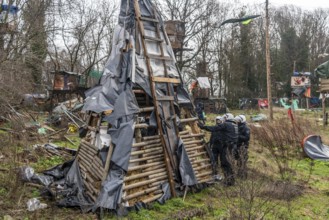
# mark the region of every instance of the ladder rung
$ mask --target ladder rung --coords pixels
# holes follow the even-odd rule
[[[140,20],[144,21],[148,21],[156,23],[160,22],[157,20],[157,19],[145,17],[140,17]]]
[[[196,117],[197,118],[193,118],[181,119],[180,121],[181,123],[185,123],[192,122],[200,120]]]
[[[155,98],[158,100],[156,101],[174,101],[174,97],[172,96],[163,96]]]
[[[152,77],[153,81],[153,82],[168,83],[180,84],[181,83],[180,79],[173,78],[159,77]]]
[[[153,59],[164,60],[169,61],[173,61],[173,59],[171,57],[167,56],[163,56],[151,54],[149,54],[149,58]]]
[[[145,41],[146,40],[155,41],[161,43],[165,40],[162,39],[149,36],[144,36]]]

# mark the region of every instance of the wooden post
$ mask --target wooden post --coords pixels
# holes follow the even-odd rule
[[[326,108],[325,104],[326,94],[328,94],[323,92],[322,95],[322,105],[323,119],[323,126],[326,126]]]
[[[270,1],[266,0],[266,31],[265,29],[266,35],[266,61],[267,79],[267,90],[268,102],[269,116],[270,120],[273,120],[273,110],[272,101],[271,82],[271,78],[270,59],[270,45],[269,26],[269,21],[268,6],[269,2]]]

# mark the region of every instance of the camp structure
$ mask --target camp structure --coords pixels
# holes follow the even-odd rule
[[[204,140],[204,134],[200,132],[196,124],[198,120],[193,113],[193,105],[186,90],[170,44],[164,28],[164,23],[159,13],[150,0],[122,0],[119,18],[119,22],[114,31],[112,50],[108,61],[106,65],[99,85],[87,91],[84,109],[87,115],[86,126],[80,129],[80,134],[83,138],[74,161],[66,176],[65,188],[67,192],[60,204],[64,206],[79,206],[85,210],[102,208],[112,210],[118,210],[129,207],[135,207],[155,201],[163,202],[170,198],[178,196],[178,192],[194,186],[199,187],[213,180],[210,153]]]

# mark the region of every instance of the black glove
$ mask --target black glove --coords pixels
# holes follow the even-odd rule
[[[205,127],[205,125],[199,122],[197,124],[200,129],[204,129]]]
[[[234,144],[233,147],[232,152],[235,159],[239,159],[239,155],[240,157],[239,152],[239,151],[236,144]]]

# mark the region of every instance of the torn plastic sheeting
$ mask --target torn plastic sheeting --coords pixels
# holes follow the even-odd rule
[[[188,93],[184,87],[183,84],[180,84],[177,88],[177,93],[178,103],[181,105],[191,105],[192,107],[192,104]]]
[[[149,122],[149,126],[155,128],[157,128],[157,123],[156,114],[154,110],[153,110],[150,116]]]
[[[136,114],[139,112],[139,108],[134,94],[131,88],[128,88],[120,94],[116,100],[112,114],[104,118],[104,120],[109,122],[112,124],[116,124],[118,119],[119,119],[127,115],[131,115]]]
[[[109,129],[109,135],[110,133],[112,139],[112,143],[115,145],[111,161],[121,168],[126,171],[128,170],[130,155],[133,142],[134,130],[133,126],[134,124],[134,118],[127,118],[129,119],[125,122],[121,122],[117,128],[113,127],[114,128]],[[127,117],[125,117],[121,120],[123,120]]]
[[[121,74],[121,70],[122,50],[125,46],[126,45],[126,41],[130,39],[128,38],[127,40],[127,32],[124,28],[123,26],[117,25],[116,26],[114,30],[114,33],[112,41],[112,48],[109,59],[108,60],[105,66],[105,69],[103,75],[101,79],[101,84],[104,84],[103,81],[104,76],[116,77],[119,78]]]
[[[132,0],[122,0],[121,3],[121,8],[119,18],[119,23],[122,25],[127,25],[127,28],[133,28],[135,23],[135,19],[134,14],[135,14],[134,9],[134,1]],[[140,0],[139,3],[141,15],[143,17],[153,17],[152,3],[148,0]],[[150,22],[144,22],[144,28],[147,29],[155,30],[154,23]]]
[[[179,169],[182,180],[182,183],[186,186],[192,186],[197,184],[198,182],[196,177],[191,163],[188,156],[184,145],[182,139],[179,139],[177,151],[177,153],[179,161]]]
[[[54,179],[53,177],[44,175],[36,174],[33,168],[29,167],[22,167],[20,171],[22,180],[27,182],[31,182],[39,184],[46,186],[50,186],[54,181]]]
[[[126,79],[131,79],[132,73],[132,69],[131,65],[132,61],[132,51],[130,48],[129,52],[126,52],[122,53],[121,62],[121,67],[120,82],[122,83],[124,83],[128,80]]]
[[[151,90],[150,92],[150,87],[149,78],[145,75],[143,74],[141,69],[140,68],[136,68],[135,80],[135,84],[136,84],[142,88],[150,97],[152,97]]]
[[[99,207],[108,209],[113,210],[117,210],[118,206],[121,202],[125,172],[122,168],[113,163],[111,163],[110,170],[106,180],[102,183],[102,188],[93,208],[93,211],[97,210]]]
[[[33,199],[29,199],[27,203],[27,210],[31,212],[41,209],[43,209],[47,208],[47,204],[39,202],[41,201],[36,198],[31,198]]]
[[[329,159],[329,148],[328,146],[323,144],[322,141],[321,137],[316,135],[311,135],[313,136],[309,136],[304,139],[303,144],[304,151],[310,158],[318,160],[328,161]]]
[[[56,180],[64,179],[68,172],[71,168],[74,161],[73,159],[62,164],[56,166],[43,172],[44,175],[51,176]]]
[[[89,199],[84,193],[84,190],[83,183],[80,171],[77,160],[75,160],[72,165],[65,178],[65,182],[64,189],[61,194],[64,196],[64,199],[60,200],[57,205],[61,207],[80,207],[82,211],[86,212],[90,211],[93,205],[93,204]]]
[[[108,100],[102,92],[103,91],[98,91],[98,92],[93,94],[92,96],[88,96],[86,92],[87,99],[86,97],[85,102],[85,104],[82,110],[83,111],[93,111],[97,113],[98,113],[109,110],[113,110],[113,106]],[[92,89],[95,91],[100,89],[102,88],[96,87]]]
[[[131,26],[135,23],[135,19],[134,15],[135,15],[134,11],[134,7],[129,7],[129,5],[133,5],[134,4],[133,0],[121,0],[120,12],[119,17],[119,24],[123,26],[126,25],[128,29],[129,28],[133,28],[133,26]]]
[[[171,195],[170,186],[168,182],[164,183],[161,186],[162,192],[163,190],[163,195],[157,200],[159,203],[163,205],[164,203],[165,205],[165,202],[171,198]]]

